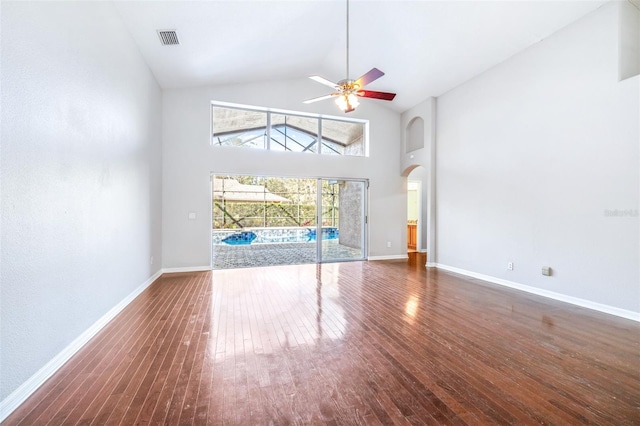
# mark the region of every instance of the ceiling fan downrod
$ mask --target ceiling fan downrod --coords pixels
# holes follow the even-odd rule
[[[348,79],[350,78],[349,59],[349,0],[346,0],[346,78]]]

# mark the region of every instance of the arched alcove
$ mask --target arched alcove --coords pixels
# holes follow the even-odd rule
[[[406,130],[406,153],[408,153],[419,149],[423,149],[425,145],[424,130],[424,121],[420,116],[412,118],[407,125]]]

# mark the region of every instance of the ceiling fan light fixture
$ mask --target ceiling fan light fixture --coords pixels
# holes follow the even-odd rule
[[[349,112],[354,110],[359,105],[359,101],[357,95],[353,93],[344,93],[337,97],[335,101],[336,103],[343,112]]]

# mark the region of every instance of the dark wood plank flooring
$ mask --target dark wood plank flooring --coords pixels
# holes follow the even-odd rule
[[[325,424],[334,425],[421,424],[581,424],[640,425],[640,324],[626,320],[425,267],[422,255],[414,254],[409,262],[366,262],[287,266],[164,275],[144,292],[6,420],[2,425],[162,425],[252,425]]]

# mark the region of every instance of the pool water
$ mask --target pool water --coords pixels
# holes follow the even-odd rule
[[[249,244],[287,243],[294,242],[310,242],[316,240],[316,228],[304,227],[298,228],[262,228],[244,229],[244,232],[255,232],[256,238]],[[221,240],[235,234],[239,234],[242,230],[214,230],[212,233],[212,243],[218,245],[229,245]],[[322,240],[333,239],[337,239],[339,235],[339,230],[334,227],[323,227],[322,236]]]

